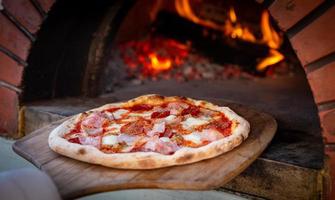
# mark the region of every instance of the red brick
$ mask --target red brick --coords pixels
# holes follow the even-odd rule
[[[323,136],[325,139],[326,143],[335,143],[335,109],[330,109],[332,110],[323,111],[319,113],[320,120],[321,126],[323,130]]]
[[[14,85],[18,86],[20,85],[23,71],[23,66],[22,66],[12,59],[5,54],[1,52],[0,53],[0,80],[2,80]]]
[[[0,97],[1,95],[0,102],[0,133],[4,136],[6,136],[17,137],[18,133],[17,134],[18,126],[18,111],[19,107],[18,102],[18,96],[16,92],[3,87],[0,87]]]
[[[307,77],[311,86],[313,93],[315,101],[318,103],[334,100],[335,100],[335,62],[326,65],[318,69],[307,74]]]
[[[333,7],[327,10],[327,12],[322,15],[317,19],[298,33],[292,38],[290,40],[293,47],[296,51],[300,61],[304,65],[308,64],[332,52],[334,52],[335,48],[335,28],[334,24],[335,14],[335,5]]]
[[[48,12],[52,6],[55,2],[57,0],[36,0],[38,1],[45,12]]]
[[[5,9],[9,12],[25,27],[32,33],[36,33],[38,31],[39,27],[42,22],[42,18],[40,14],[39,14],[37,10],[29,0],[14,0],[16,1],[10,0],[3,0],[3,5]]]
[[[29,49],[31,44],[28,38],[10,21],[1,13],[0,14],[0,44],[24,60],[27,58]]]
[[[286,31],[288,29],[298,22],[301,19],[311,11],[323,2],[323,0],[307,0],[303,1],[299,0],[275,0],[269,8],[269,10],[271,14],[278,23],[278,24],[281,29]]]
[[[328,162],[330,174],[330,179],[331,183],[329,184],[332,186],[328,187],[329,191],[327,191],[328,195],[328,199],[334,199],[331,197],[335,197],[335,146],[333,145],[329,145],[329,146],[325,148],[326,154],[328,158]]]

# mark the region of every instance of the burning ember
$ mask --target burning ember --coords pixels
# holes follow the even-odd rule
[[[261,26],[262,38],[257,38],[248,27],[243,26],[238,20],[238,18],[233,7],[230,7],[229,11],[227,14],[227,19],[224,24],[219,24],[212,21],[199,18],[193,11],[191,6],[189,0],[175,0],[175,7],[179,15],[185,18],[190,20],[195,23],[217,30],[222,31],[226,36],[230,36],[232,38],[254,43],[266,45],[270,48],[268,57],[260,61],[256,67],[257,71],[263,71],[269,66],[277,63],[283,60],[284,56],[278,51],[282,43],[282,39],[278,33],[274,29],[271,25],[270,22],[269,14],[266,10],[262,13],[260,25]]]
[[[174,68],[179,68],[183,64],[184,60],[188,55],[190,50],[190,45],[186,45],[178,42],[174,40],[157,37],[155,38],[151,38],[147,40],[137,41],[133,41],[120,45],[121,56],[125,64],[129,67],[128,72],[130,76],[136,74],[140,70],[141,74],[145,77],[151,76],[156,76],[157,74],[166,72]]]
[[[283,41],[281,35],[274,30],[270,23],[270,17],[267,11],[262,12],[260,18],[260,27],[257,23],[257,18],[248,26],[241,23],[233,7],[228,7],[221,23],[205,19],[199,18],[193,11],[188,0],[174,0],[176,10],[180,16],[174,14],[171,12],[154,19],[159,23],[153,25],[152,31],[147,37],[122,43],[115,46],[111,51],[107,66],[104,72],[105,80],[109,82],[103,85],[107,86],[105,92],[110,92],[116,87],[122,87],[128,85],[141,84],[152,81],[173,79],[179,81],[202,80],[225,80],[231,78],[236,78],[253,79],[262,76],[268,76],[285,75],[291,72],[291,65],[281,61],[285,58],[279,51]]]

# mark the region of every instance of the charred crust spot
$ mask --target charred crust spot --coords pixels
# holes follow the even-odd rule
[[[83,155],[86,153],[85,149],[82,148],[78,150],[78,154]]]
[[[163,100],[165,99],[165,96],[157,95],[155,95],[155,97],[160,99]]]
[[[185,154],[185,155],[181,157],[176,160],[177,163],[184,163],[192,159],[193,158],[193,154]]]
[[[178,97],[182,100],[188,100],[188,98],[184,96],[183,96]]]

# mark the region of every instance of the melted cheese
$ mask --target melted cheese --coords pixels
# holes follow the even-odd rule
[[[107,133],[119,133],[121,128],[123,124],[119,124],[113,123],[107,127],[106,130]]]
[[[196,144],[201,144],[201,136],[196,132],[193,133],[185,135],[183,135],[183,138],[188,141],[190,141]]]
[[[119,143],[118,142],[117,136],[113,135],[106,135],[108,136],[104,136],[102,139],[102,144],[112,146]]]
[[[114,112],[113,113],[114,119],[118,119],[122,118],[122,115],[130,111],[123,109],[119,109]]]
[[[166,137],[160,137],[162,138],[158,138],[163,142],[170,142],[171,141],[170,138]]]
[[[202,119],[198,118],[190,117],[185,120],[186,121],[181,122],[182,125],[184,129],[190,129],[194,126],[200,126],[208,123],[208,120],[205,118]]]
[[[140,117],[147,118],[151,116],[151,113],[149,112],[145,112],[141,113],[129,113],[128,117],[129,116],[134,117]]]
[[[170,115],[166,117],[165,116],[164,121],[166,121],[168,123],[174,122],[172,121],[176,119],[176,116],[174,115]]]

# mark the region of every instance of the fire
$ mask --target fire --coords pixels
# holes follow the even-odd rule
[[[158,75],[169,71],[182,65],[185,59],[189,54],[190,48],[189,46],[171,39],[169,39],[158,37],[150,38],[139,41],[133,41],[120,45],[119,48],[121,51],[121,56],[123,60],[128,66],[128,71],[129,75],[136,75],[139,69],[144,77],[154,77]]]
[[[268,57],[265,58],[261,60],[258,64],[256,68],[259,71],[263,71],[269,66],[279,62],[284,59],[284,56],[276,50],[274,49],[270,49]]]
[[[175,7],[179,15],[190,20],[195,23],[221,31],[226,35],[231,37],[231,38],[243,40],[249,42],[266,45],[270,48],[268,57],[263,59],[257,64],[256,69],[260,71],[264,70],[269,66],[277,63],[283,60],[284,56],[278,51],[282,43],[282,39],[280,35],[273,29],[270,23],[270,19],[268,11],[263,11],[260,22],[261,26],[262,38],[258,39],[252,32],[249,28],[244,26],[238,22],[238,18],[235,11],[232,6],[229,10],[227,19],[224,24],[218,24],[212,21],[199,18],[193,11],[190,5],[189,0],[175,0]]]
[[[172,67],[172,63],[170,59],[166,58],[159,58],[155,53],[151,53],[150,55],[149,53],[149,58],[151,62],[151,64],[152,65],[148,66],[156,72],[158,72],[168,70]]]

